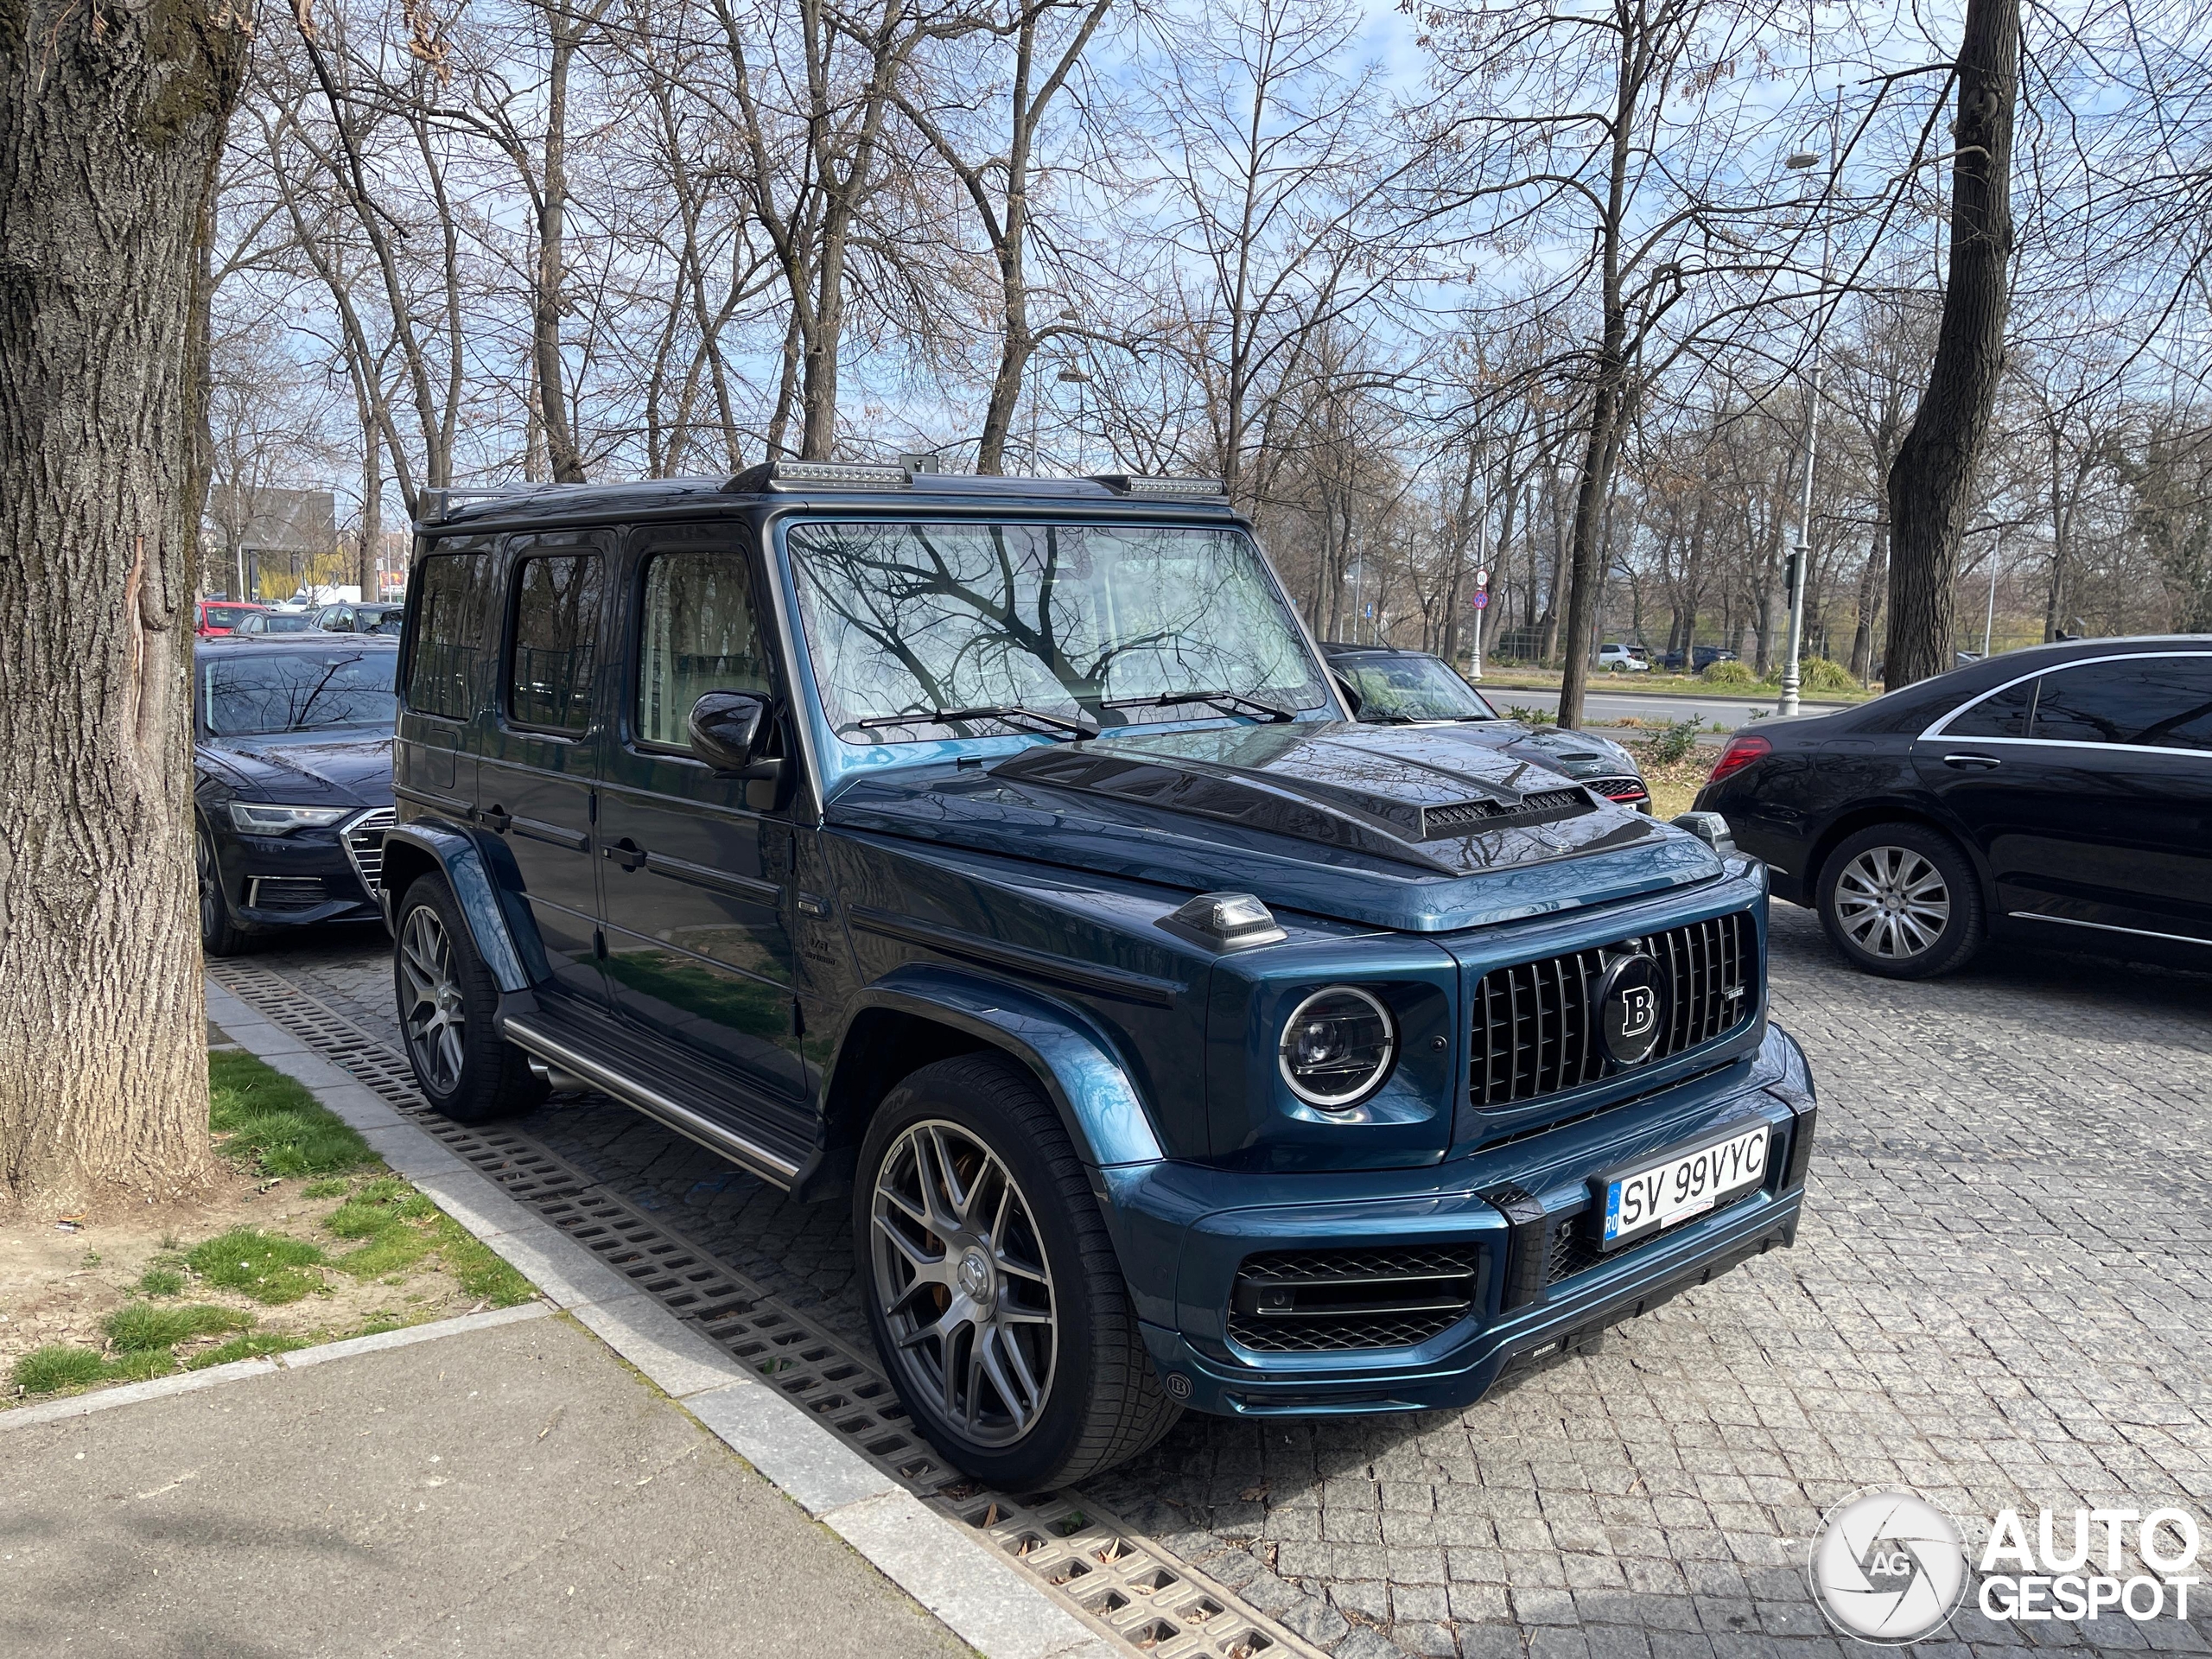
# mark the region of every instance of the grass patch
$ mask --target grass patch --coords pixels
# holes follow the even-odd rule
[[[174,1269],[163,1268],[149,1268],[143,1274],[137,1287],[140,1294],[148,1297],[169,1297],[181,1294],[186,1284],[183,1275]]]
[[[442,1263],[468,1294],[497,1308],[516,1306],[532,1300],[537,1294],[531,1283],[505,1260],[450,1219],[441,1215],[437,1223],[438,1245]]]
[[[319,1103],[302,1085],[245,1053],[226,1053],[209,1056],[210,1127],[221,1140],[219,1149],[233,1161],[272,1177],[330,1176],[375,1164],[377,1158],[357,1132]]]
[[[171,1373],[178,1369],[179,1363],[175,1355],[167,1348],[126,1351],[105,1363],[103,1374],[105,1380],[145,1381]]]
[[[241,1335],[215,1348],[193,1356],[186,1363],[187,1369],[194,1370],[225,1363],[301,1349],[309,1344],[302,1338],[270,1333]]]
[[[16,1386],[29,1394],[48,1393],[102,1381],[107,1374],[106,1361],[94,1350],[70,1344],[47,1344],[19,1357],[10,1373]]]
[[[244,1330],[252,1323],[246,1316],[229,1310],[203,1304],[160,1308],[144,1302],[130,1304],[106,1317],[102,1325],[111,1346],[124,1352],[167,1349],[194,1338]]]
[[[346,1178],[340,1177],[315,1180],[302,1189],[302,1198],[312,1200],[344,1196],[352,1184]]]
[[[194,1271],[207,1282],[238,1292],[264,1304],[277,1305],[298,1300],[321,1286],[317,1267],[324,1259],[322,1251],[303,1241],[264,1233],[255,1228],[240,1228],[197,1246],[186,1259]]]

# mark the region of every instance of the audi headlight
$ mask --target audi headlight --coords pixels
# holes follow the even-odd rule
[[[1279,1045],[1280,1071],[1298,1098],[1319,1108],[1347,1109],[1372,1093],[1387,1077],[1395,1057],[1396,1033],[1390,1013],[1376,997],[1357,988],[1337,986],[1320,990],[1300,1001],[1286,1023]]]
[[[234,826],[242,832],[278,836],[302,827],[327,827],[339,823],[355,809],[314,807],[234,801],[229,803],[229,811]]]

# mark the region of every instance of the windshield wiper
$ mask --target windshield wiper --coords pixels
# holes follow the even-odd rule
[[[1027,721],[1044,735],[1064,736],[1078,741],[1096,736],[1096,729],[1078,721],[1018,704],[994,704],[950,709],[940,709],[864,719],[852,723],[852,729],[866,730],[912,724],[951,724],[986,719],[998,720],[1008,723]]]
[[[1229,713],[1242,712],[1271,723],[1292,721],[1293,713],[1272,703],[1229,690],[1203,690],[1102,701],[1101,708],[1114,709],[1135,707],[1173,708],[1192,703],[1204,703]]]

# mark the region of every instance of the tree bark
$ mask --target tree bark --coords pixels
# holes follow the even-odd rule
[[[1954,666],[1955,588],[1961,544],[1968,522],[1975,466],[1990,426],[2002,370],[2013,233],[2010,207],[2010,167],[2020,43],[2019,0],[1968,0],[1961,39],[1950,232],[1951,265],[1930,380],[1887,480],[1892,536],[1886,683],[1893,690]]]
[[[200,963],[194,918],[189,713],[197,525],[205,488],[206,300],[201,271],[217,161],[246,67],[248,16],[215,0],[159,0],[146,9],[76,6],[65,0],[13,0],[0,8],[0,606],[10,638],[0,658],[0,1199],[74,1196],[108,1187],[166,1195],[200,1181],[209,1165]]]

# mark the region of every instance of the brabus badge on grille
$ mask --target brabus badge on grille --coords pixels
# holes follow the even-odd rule
[[[1592,1001],[1597,1005],[1601,1039],[1609,1056],[1620,1066],[1635,1066],[1648,1058],[1660,1039],[1667,1014],[1668,988],[1653,958],[1639,950],[1615,957],[1599,978]]]

